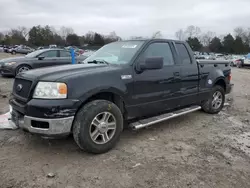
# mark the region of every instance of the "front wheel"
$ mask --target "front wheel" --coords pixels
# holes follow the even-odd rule
[[[16,54],[16,51],[12,51],[11,54],[14,55]]]
[[[18,67],[17,67],[16,71],[16,75],[22,72],[25,72],[31,69],[32,68],[26,65],[22,65]]]
[[[73,126],[73,133],[74,139],[80,148],[88,152],[97,154],[104,153],[108,151],[114,147],[118,141],[121,133],[123,129],[123,117],[121,112],[119,108],[113,103],[109,101],[103,100],[96,100],[91,102],[90,102],[83,106],[78,112],[75,119]]]
[[[203,112],[204,111],[208,113],[213,114],[219,113],[222,109],[224,105],[225,99],[225,93],[224,89],[220,86],[219,85],[215,85],[213,88],[208,100],[202,105]]]

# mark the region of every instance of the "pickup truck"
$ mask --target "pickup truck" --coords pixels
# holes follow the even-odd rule
[[[231,77],[231,69],[228,61],[204,61],[198,62],[193,56],[193,52],[187,43],[180,41],[160,39],[136,40],[114,42],[106,45],[84,60],[82,64],[70,65],[38,69],[20,73],[15,78],[12,94],[9,101],[12,108],[11,122],[13,122],[22,129],[34,134],[38,134],[44,137],[51,137],[64,136],[73,133],[74,139],[80,148],[92,153],[104,153],[113,148],[118,141],[125,125],[135,130],[164,121],[168,119],[201,109],[206,112],[212,114],[218,113],[223,107],[226,94],[232,90]]]

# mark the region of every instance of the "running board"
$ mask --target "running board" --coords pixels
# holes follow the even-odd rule
[[[137,130],[142,128],[147,127],[151,125],[165,121],[169,119],[170,119],[186,114],[196,111],[200,110],[201,108],[201,106],[192,106],[188,108],[186,108],[169,113],[164,114],[141,120],[138,121],[130,124],[129,126],[134,130]]]

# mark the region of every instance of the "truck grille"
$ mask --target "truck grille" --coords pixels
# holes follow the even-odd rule
[[[14,93],[19,96],[26,99],[29,97],[29,93],[31,88],[32,82],[28,80],[20,79],[15,79],[13,89]]]

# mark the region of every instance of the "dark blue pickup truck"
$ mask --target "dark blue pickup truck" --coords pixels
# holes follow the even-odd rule
[[[24,130],[47,137],[53,137],[73,134],[75,140],[79,147],[89,152],[96,153],[104,153],[114,147],[118,140],[125,124],[134,129],[139,129],[178,116],[201,109],[206,112],[212,114],[218,113],[223,107],[225,99],[225,95],[231,91],[231,70],[229,62],[219,61],[203,61],[199,62],[193,57],[193,53],[188,44],[181,41],[157,39],[151,40],[139,40],[121,41],[108,44],[86,59],[82,64],[61,66],[27,71],[16,76],[10,101],[12,108],[12,122]]]

